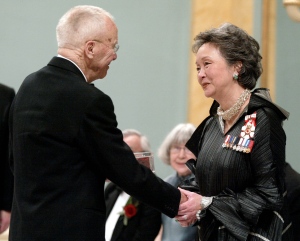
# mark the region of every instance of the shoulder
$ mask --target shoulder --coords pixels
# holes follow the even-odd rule
[[[265,136],[272,135],[272,139],[276,137],[275,136],[282,140],[286,138],[285,132],[283,128],[283,120],[278,114],[275,110],[269,107],[262,107],[256,110],[256,134],[260,134]]]
[[[0,97],[3,98],[8,99],[12,99],[14,97],[15,93],[14,89],[0,83]]]
[[[271,117],[276,117],[274,118],[279,119],[282,121],[288,118],[289,114],[286,110],[276,104],[272,102],[271,98],[268,94],[268,91],[265,91],[265,89],[257,89],[252,92],[252,93],[249,104],[248,109],[250,113],[251,113],[259,109],[263,109],[268,116]]]
[[[0,120],[7,117],[9,112],[9,109],[12,103],[15,96],[15,92],[13,89],[1,84],[0,85],[0,112],[2,116],[1,115]]]
[[[10,92],[8,93],[13,92],[14,92],[14,89],[5,85],[4,85],[0,83],[0,91],[3,92]]]
[[[284,159],[282,155],[284,154],[286,138],[285,132],[283,128],[283,120],[278,114],[275,110],[269,107],[261,107],[252,112],[247,111],[248,116],[250,116],[255,113],[255,117],[254,124],[255,122],[254,138],[255,142],[254,146],[259,146],[262,148],[268,148],[274,152],[274,159],[281,158],[279,159]],[[246,116],[245,119],[248,117]]]
[[[256,118],[257,130],[262,129],[266,131],[265,135],[269,130],[269,133],[278,133],[275,135],[283,136],[281,137],[285,136],[284,131],[282,125],[283,125],[283,121],[287,118],[289,113],[280,107],[277,106],[269,100],[262,98],[262,97],[252,93],[251,98],[248,107],[247,114],[250,115],[254,113],[256,113]]]

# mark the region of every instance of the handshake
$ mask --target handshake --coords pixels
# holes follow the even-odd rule
[[[179,208],[177,216],[175,218],[176,221],[179,222],[182,227],[186,227],[194,225],[197,221],[200,221],[201,213],[201,211],[205,210],[212,202],[213,201],[213,197],[205,197],[197,193],[185,190],[181,188],[179,188],[179,189],[181,193],[181,199]]]
[[[200,211],[201,209],[201,204],[200,206],[202,196],[196,193],[185,190],[181,188],[179,188],[179,189],[181,193],[181,197],[180,204],[177,216],[175,218],[176,221],[179,222],[182,227],[186,227],[194,225],[197,221],[197,219],[196,215],[199,209]]]

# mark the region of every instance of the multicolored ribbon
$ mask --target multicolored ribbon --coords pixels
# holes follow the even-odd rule
[[[223,144],[222,145],[223,148],[231,149],[237,151],[246,153],[250,153],[251,152],[254,145],[254,137],[256,125],[256,112],[253,113],[253,114],[245,116],[245,122],[241,130],[239,137],[228,135],[226,136]]]

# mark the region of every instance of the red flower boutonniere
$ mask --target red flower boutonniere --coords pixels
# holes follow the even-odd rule
[[[128,219],[135,216],[137,212],[137,207],[139,204],[139,202],[137,200],[134,202],[132,197],[130,195],[129,199],[124,207],[122,212],[120,212],[120,215],[124,215],[124,217],[123,222],[125,226],[128,224]]]

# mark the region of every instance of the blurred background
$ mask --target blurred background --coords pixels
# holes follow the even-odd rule
[[[118,59],[111,64],[107,77],[94,82],[97,87],[109,95],[113,100],[120,129],[134,128],[146,135],[150,141],[155,160],[155,167],[157,175],[164,178],[174,170],[160,161],[157,156],[157,149],[167,134],[179,123],[191,122],[196,126],[207,116],[211,101],[206,99],[197,82],[194,55],[191,51],[191,45],[196,34],[211,27],[217,27],[224,22],[230,22],[244,29],[260,42],[263,59],[264,72],[257,86],[270,88],[273,100],[291,113],[290,118],[283,124],[287,137],[287,160],[296,170],[300,171],[299,155],[298,151],[300,134],[299,127],[300,110],[298,106],[300,102],[300,33],[300,23],[290,19],[281,0],[208,0],[153,0],[149,1],[131,0],[122,1],[104,0],[88,0],[84,1],[74,0],[33,0],[21,1],[15,0],[5,1],[1,0],[0,17],[0,47],[1,51],[0,68],[2,78],[0,82],[14,88],[16,92],[27,75],[45,66],[57,52],[55,29],[59,18],[73,6],[82,4],[99,6],[110,12],[115,18],[119,31],[119,44]]]

